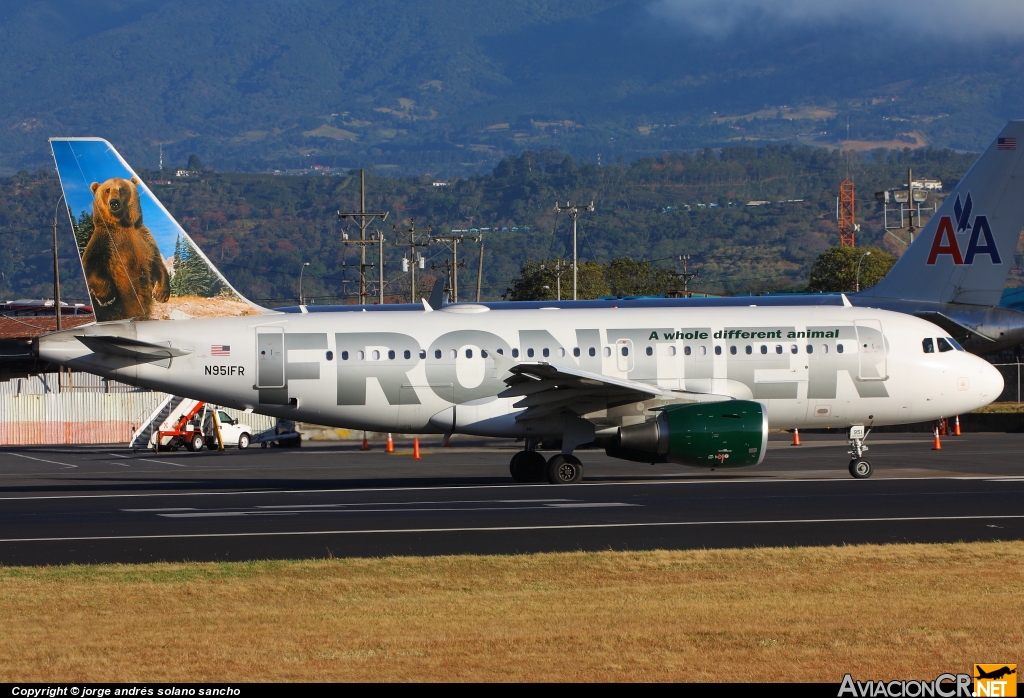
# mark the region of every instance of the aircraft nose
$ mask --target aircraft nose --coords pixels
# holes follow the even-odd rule
[[[982,371],[982,396],[990,402],[996,400],[1002,394],[1004,387],[1004,379],[1000,371],[994,366],[986,361],[981,360],[983,364]]]

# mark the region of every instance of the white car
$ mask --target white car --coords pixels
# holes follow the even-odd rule
[[[242,423],[230,417],[226,412],[218,410],[217,414],[220,424],[221,437],[225,447],[237,445],[239,449],[247,449],[251,441],[252,429],[250,425]],[[211,417],[207,418],[204,428],[208,448],[214,449],[218,447],[216,433]]]

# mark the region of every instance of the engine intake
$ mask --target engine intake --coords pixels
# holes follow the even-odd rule
[[[760,464],[764,457],[767,445],[768,421],[764,405],[755,401],[733,400],[723,402],[668,406],[661,408],[655,420],[641,424],[619,427],[617,444],[605,449],[609,456],[640,462],[670,462],[699,467],[742,467]]]

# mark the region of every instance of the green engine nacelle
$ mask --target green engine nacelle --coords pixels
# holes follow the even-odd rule
[[[667,406],[658,409],[659,413],[655,420],[641,424],[619,427],[618,444],[605,450],[609,456],[640,462],[672,462],[690,466],[711,467],[741,467],[761,464],[767,448],[768,422],[764,405],[755,401],[731,400],[722,402]]]

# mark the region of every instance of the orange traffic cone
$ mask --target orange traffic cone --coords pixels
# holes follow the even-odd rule
[[[798,429],[793,429],[793,435],[792,446],[801,446],[801,441],[799,435]]]
[[[420,445],[418,437],[414,437],[413,446],[413,459],[421,459],[420,450]]]
[[[936,426],[934,429],[934,441],[933,450],[941,450],[942,448],[940,439],[939,428]]]
[[[394,453],[394,444],[392,438],[392,434],[388,432],[388,436],[386,446],[386,453]]]
[[[361,450],[366,451],[370,450],[370,446],[367,437],[366,433],[364,430],[363,437],[361,446]]]
[[[955,418],[954,433],[954,435],[959,436],[961,435],[961,430],[960,425],[959,418],[957,415]]]
[[[449,435],[445,440],[442,446],[447,447],[451,447],[450,438],[451,440],[451,435]]]

